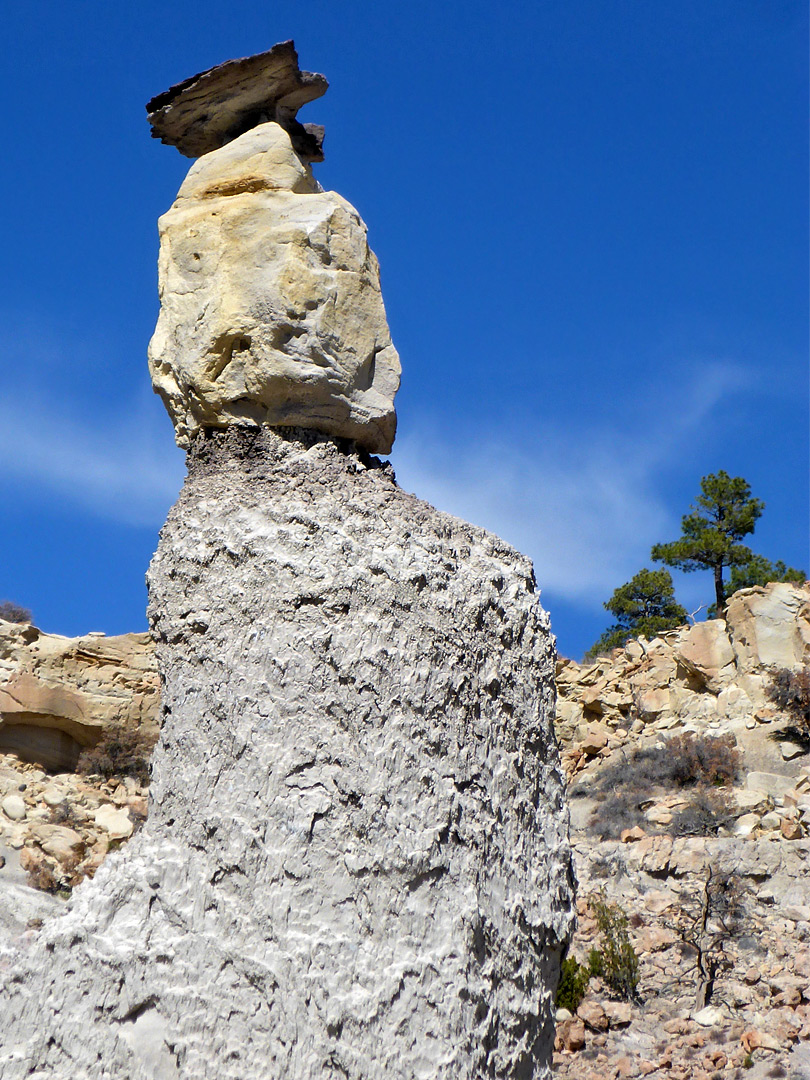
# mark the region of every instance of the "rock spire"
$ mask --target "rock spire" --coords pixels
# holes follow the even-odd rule
[[[390,452],[397,423],[393,404],[400,377],[399,357],[392,343],[381,294],[378,263],[368,244],[366,227],[356,210],[336,193],[323,191],[311,173],[312,154],[301,152],[294,114],[299,106],[327,89],[324,77],[300,72],[291,41],[247,60],[231,61],[185,82],[150,101],[152,132],[186,152],[204,154],[191,168],[171,209],[160,220],[159,282],[161,310],[149,351],[151,377],[173,420],[178,444],[187,449],[196,432],[208,427],[247,426],[300,426],[353,441],[373,453]]]
[[[552,728],[554,645],[528,560],[493,535],[441,513],[397,487],[391,468],[366,452],[391,445],[398,361],[387,334],[374,261],[359,216],[339,197],[319,190],[283,126],[271,118],[200,158],[162,225],[160,321],[149,353],[153,376],[188,450],[188,478],[163,530],[148,574],[150,619],[161,680],[161,732],[153,761],[148,824],[76,891],[64,915],[17,940],[0,985],[0,1077],[70,1076],[76,1080],[312,1080],[548,1080],[554,1031],[554,991],[573,924],[573,876],[558,751]]]

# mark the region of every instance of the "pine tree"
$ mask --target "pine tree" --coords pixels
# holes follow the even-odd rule
[[[726,567],[742,566],[754,559],[754,553],[739,541],[754,531],[755,525],[764,508],[763,501],[751,497],[750,485],[741,477],[731,477],[723,470],[701,478],[701,493],[697,498],[691,512],[682,518],[682,536],[673,542],[653,545],[652,559],[689,572],[701,569],[709,569],[713,571],[717,612],[720,617],[725,617],[726,592],[723,572]]]
[[[773,582],[786,582],[803,583],[807,578],[806,572],[786,565],[781,559],[773,562],[762,556],[754,554],[749,562],[732,567],[726,592],[729,597],[739,590],[756,586],[763,586]],[[707,611],[707,618],[717,618],[717,606],[713,603]]]
[[[586,659],[623,645],[631,638],[641,635],[651,638],[665,630],[674,628],[684,623],[687,617],[685,609],[675,601],[672,578],[668,570],[652,570],[645,568],[639,572],[627,583],[616,589],[610,599],[602,606],[616,617],[616,623],[607,629],[586,655]]]

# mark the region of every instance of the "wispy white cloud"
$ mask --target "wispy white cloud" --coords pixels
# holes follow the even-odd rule
[[[427,424],[398,439],[393,458],[400,484],[438,507],[495,532],[533,558],[540,588],[587,608],[598,608],[615,587],[649,562],[649,551],[653,542],[676,534],[683,507],[672,508],[666,500],[666,479],[679,455],[711,428],[710,419],[747,377],[734,365],[714,364],[666,395],[652,385],[596,424],[557,424],[534,440],[489,434],[461,443]]]
[[[180,489],[184,473],[182,454],[174,448],[170,428],[134,406],[125,420],[111,423],[109,418],[88,420],[66,414],[56,403],[47,410],[24,399],[7,398],[0,403],[0,475],[7,490],[16,486],[29,496],[41,494],[43,499],[56,496],[91,513],[132,525],[160,525]]]
[[[683,450],[713,426],[711,420],[745,379],[745,373],[730,365],[712,365],[665,396],[652,385],[597,424],[562,423],[542,432],[542,438],[516,440],[500,429],[481,433],[474,442],[427,423],[399,438],[392,456],[400,483],[439,508],[492,530],[534,558],[540,588],[583,607],[598,608],[606,595],[648,561],[650,544],[675,533],[683,508],[667,504],[665,477]],[[34,407],[27,396],[0,402],[0,476],[5,487],[16,485],[44,498],[55,496],[88,512],[128,524],[159,526],[180,489],[184,473],[183,456],[174,446],[169,425],[153,401],[131,407],[120,423],[66,414],[64,406]]]

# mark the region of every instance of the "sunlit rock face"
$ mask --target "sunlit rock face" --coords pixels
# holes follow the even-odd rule
[[[399,386],[400,360],[392,343],[382,298],[377,260],[368,245],[366,228],[357,211],[338,194],[323,191],[294,150],[287,130],[269,121],[204,156],[192,166],[173,206],[160,220],[159,276],[161,311],[148,354],[152,379],[174,422],[178,444],[186,448],[200,428],[238,425],[300,426],[352,440],[371,452],[389,453],[395,434],[394,396]]]

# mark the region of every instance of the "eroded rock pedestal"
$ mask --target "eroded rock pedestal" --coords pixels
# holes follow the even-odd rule
[[[553,646],[528,560],[490,534],[438,512],[397,488],[389,469],[312,433],[231,430],[196,439],[186,485],[166,524],[150,572],[150,609],[163,685],[163,728],[154,763],[149,822],[123,852],[107,859],[94,879],[76,889],[69,911],[22,945],[16,966],[3,972],[0,1077],[147,1078],[350,1077],[355,1080],[546,1078],[553,1037],[553,997],[562,947],[572,928],[572,880],[558,756],[551,729]]]

